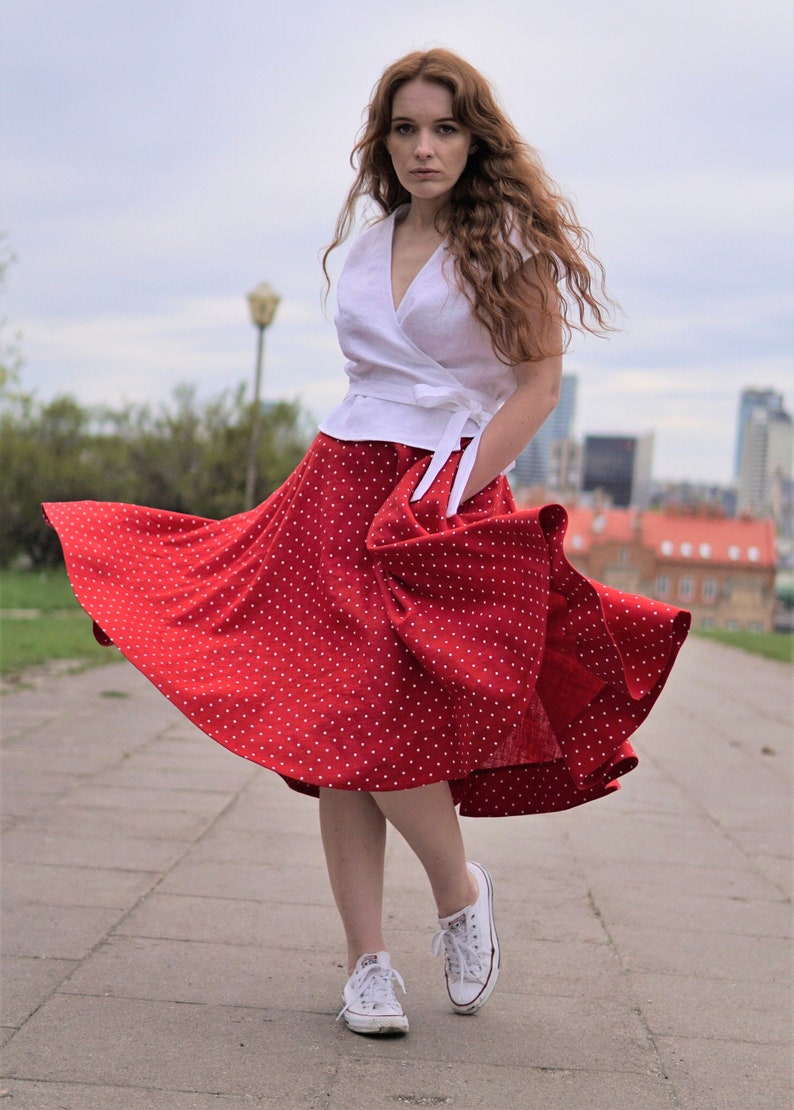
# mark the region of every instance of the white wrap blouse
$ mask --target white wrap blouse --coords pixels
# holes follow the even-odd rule
[[[349,381],[348,395],[320,425],[320,431],[341,440],[382,440],[434,451],[434,458],[411,500],[422,498],[453,451],[460,449],[462,437],[473,439],[461,459],[447,510],[448,516],[455,513],[474,464],[481,433],[497,409],[516,389],[515,374],[495,356],[489,332],[475,319],[469,302],[454,280],[452,256],[443,242],[414,278],[395,311],[392,291],[391,268],[394,224],[406,209],[402,208],[365,230],[353,244],[339,280],[335,323]]]

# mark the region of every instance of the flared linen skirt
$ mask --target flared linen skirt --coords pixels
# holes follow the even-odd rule
[[[608,794],[638,761],[628,738],[652,709],[690,625],[687,612],[593,582],[572,568],[563,552],[566,512],[556,504],[517,512],[507,481],[499,477],[448,519],[444,512],[459,455],[452,456],[426,496],[412,505],[409,499],[431,458],[424,450],[383,442],[341,442],[320,433],[294,474],[258,508],[218,521],[121,503],[79,502],[44,504],[45,515],[60,536],[72,585],[100,640],[114,645],[196,726],[235,754],[275,771],[293,788],[316,795],[320,787],[384,792],[447,780],[464,815],[497,816],[566,809]]]

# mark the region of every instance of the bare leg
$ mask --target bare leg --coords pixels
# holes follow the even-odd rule
[[[415,853],[426,870],[437,905],[439,917],[446,917],[475,902],[479,894],[477,884],[467,868],[464,844],[449,785],[445,781],[408,790],[381,792],[371,795],[377,808],[401,834]]]
[[[351,975],[357,961],[363,954],[386,950],[382,929],[383,886],[386,836],[386,820],[369,793],[321,788],[319,809],[322,838],[332,892],[346,933],[348,952],[348,971]]]

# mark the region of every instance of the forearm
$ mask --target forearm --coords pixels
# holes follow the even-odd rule
[[[543,424],[558,401],[562,366],[562,358],[551,358],[517,370],[518,386],[515,392],[494,416],[483,433],[472,472],[464,489],[461,500],[465,501],[483,488],[510,465],[526,446]]]

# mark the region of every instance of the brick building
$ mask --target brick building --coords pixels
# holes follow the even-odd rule
[[[775,530],[772,520],[752,520],[637,512],[633,510],[568,508],[569,524],[565,545],[567,557],[584,574],[614,587],[647,596],[692,610],[694,627],[765,631],[772,629],[775,600]]]

